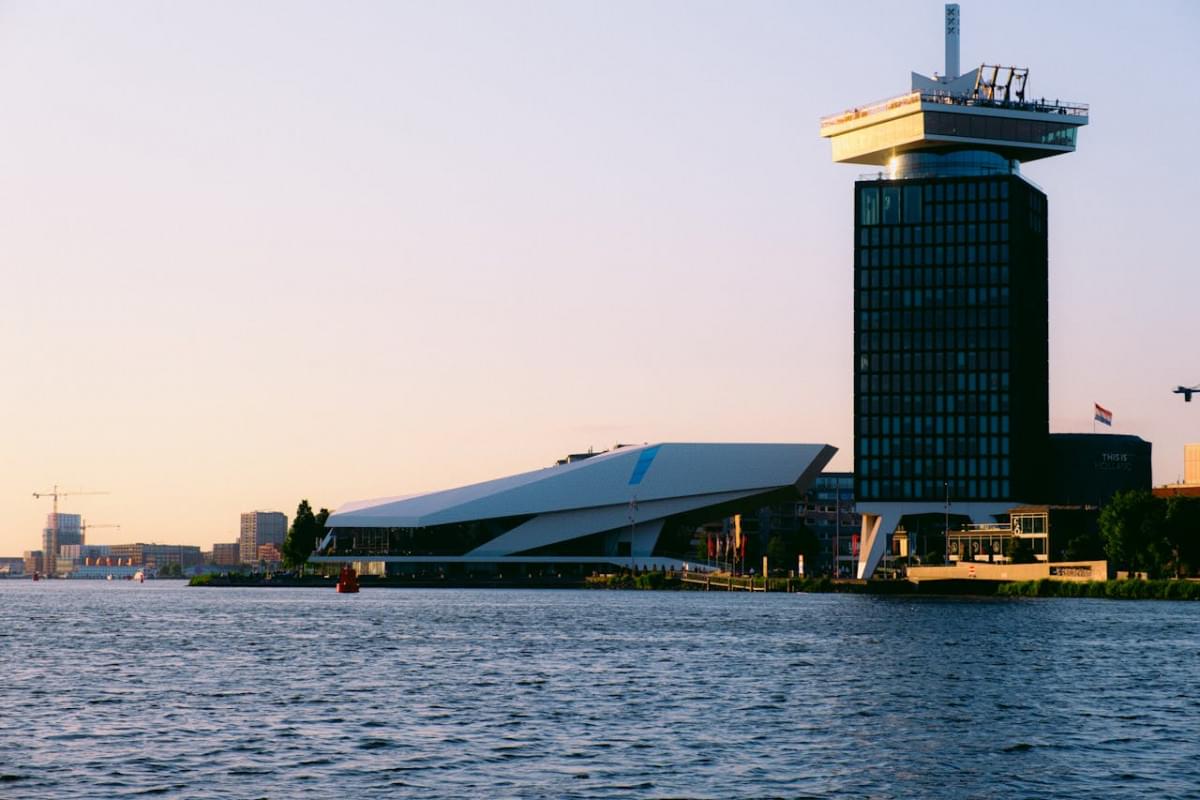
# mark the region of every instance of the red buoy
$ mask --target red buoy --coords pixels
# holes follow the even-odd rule
[[[359,587],[355,570],[348,564],[344,564],[341,569],[338,581],[336,585],[336,591],[339,593],[359,593]]]

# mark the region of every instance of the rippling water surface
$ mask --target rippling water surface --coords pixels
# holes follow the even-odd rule
[[[352,597],[314,589],[189,589],[177,583],[0,582],[0,797],[561,797],[1200,797],[1200,604],[1074,600],[941,600],[823,595],[482,590],[369,590]]]

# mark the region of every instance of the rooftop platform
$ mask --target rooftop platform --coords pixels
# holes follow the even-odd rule
[[[885,166],[896,156],[913,151],[973,148],[995,151],[1006,158],[1024,162],[1075,151],[1077,129],[1088,123],[1088,106],[1080,103],[1038,100],[1001,100],[969,94],[915,90],[909,93],[826,117],[820,121],[820,135],[832,141],[834,162]]]

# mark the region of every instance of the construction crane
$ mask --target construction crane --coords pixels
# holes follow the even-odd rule
[[[32,497],[36,498],[49,497],[53,498],[53,512],[55,516],[55,525],[57,525],[58,501],[60,497],[76,496],[81,495],[93,495],[110,494],[106,491],[94,492],[76,491],[70,492],[60,491],[56,484],[51,492],[34,492]]]
[[[108,494],[108,492],[94,492],[76,491],[70,492],[60,491],[56,484],[51,492],[34,492],[33,497],[37,499],[44,497],[51,497],[53,501],[53,509],[52,526],[49,530],[51,538],[47,542],[46,551],[43,555],[47,575],[52,576],[56,575],[55,561],[58,555],[59,538],[58,502],[60,497]]]
[[[118,528],[122,527],[118,524],[89,524],[85,519],[81,523],[81,530],[83,537],[83,542],[87,544],[87,538],[86,533],[88,529],[95,528]]]
[[[1200,385],[1192,386],[1191,387],[1179,386],[1174,389],[1172,393],[1182,394],[1185,402],[1191,402],[1193,393],[1200,392]]]

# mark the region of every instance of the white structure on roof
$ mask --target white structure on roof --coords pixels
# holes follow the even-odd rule
[[[683,568],[683,553],[667,554],[658,547],[665,527],[672,524],[694,525],[760,506],[782,493],[805,490],[837,451],[832,446],[817,444],[725,444],[663,443],[619,449],[566,464],[453,489],[412,496],[353,502],[340,507],[327,521],[328,531],[311,562],[375,561],[418,563],[589,563]]]

